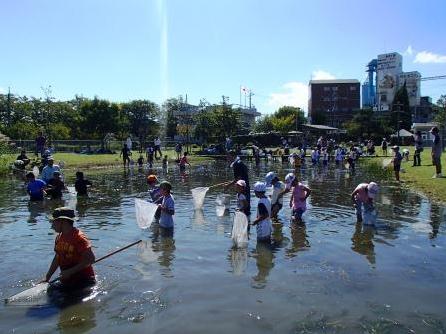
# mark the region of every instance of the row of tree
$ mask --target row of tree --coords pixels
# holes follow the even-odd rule
[[[212,105],[203,99],[198,106],[190,106],[180,97],[166,100],[162,106],[148,100],[136,100],[125,103],[117,103],[98,98],[90,99],[78,96],[68,101],[56,101],[48,95],[45,99],[7,94],[0,94],[0,131],[13,139],[34,139],[42,130],[52,140],[70,139],[102,139],[111,132],[118,139],[124,139],[129,135],[144,141],[148,138],[162,134],[172,138],[179,134],[185,139],[207,143],[223,141],[225,137],[240,134],[247,134],[251,131],[258,132],[276,132],[285,133],[295,130],[301,130],[301,126],[307,122],[303,111],[299,108],[287,106],[279,108],[275,113],[261,117],[251,126],[244,121],[242,110],[232,107],[224,96],[222,104]],[[350,138],[367,137],[377,138],[385,137],[395,132],[399,123],[399,128],[410,130],[412,122],[407,91],[403,86],[395,95],[393,112],[382,114],[365,109],[356,111],[351,121],[343,125]],[[442,95],[434,109],[436,113],[436,121],[446,125],[446,95]]]
[[[235,108],[227,103],[227,98],[223,97],[223,103],[212,105],[203,99],[198,106],[192,106],[186,103],[182,97],[168,99],[162,106],[147,100],[136,100],[125,103],[117,103],[96,97],[92,99],[77,96],[73,99],[68,101],[55,101],[50,96],[44,99],[10,94],[0,94],[0,131],[12,139],[33,140],[42,132],[52,140],[87,139],[96,139],[101,140],[108,134],[113,133],[117,139],[124,139],[129,135],[144,141],[148,138],[162,134],[173,139],[177,134],[186,140],[205,143],[220,142],[226,137],[242,134],[247,134],[251,131],[264,132],[274,131],[287,132],[295,129],[306,121],[303,110],[293,107],[282,107],[276,113],[261,118],[254,125],[246,123],[240,108]]]

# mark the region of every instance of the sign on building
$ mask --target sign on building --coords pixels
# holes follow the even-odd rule
[[[406,84],[406,88],[408,93],[409,101],[409,105],[411,106],[415,106],[420,104],[420,94],[421,96],[420,89],[421,75],[418,71],[415,71],[411,72],[406,72],[399,74],[399,85],[400,87],[404,85],[405,82]]]
[[[392,102],[399,83],[399,76],[402,72],[402,56],[397,53],[389,53],[387,54],[378,55],[377,64],[377,93],[378,105],[383,106],[389,106]]]

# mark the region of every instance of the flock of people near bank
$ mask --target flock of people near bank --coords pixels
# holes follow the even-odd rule
[[[248,233],[251,226],[256,228],[257,242],[271,243],[273,221],[276,221],[279,213],[284,207],[284,197],[287,192],[291,194],[288,205],[291,210],[291,223],[296,224],[304,224],[302,217],[307,209],[307,201],[312,191],[303,180],[299,180],[300,170],[307,163],[305,150],[301,149],[298,153],[292,153],[287,156],[288,161],[295,169],[295,173],[288,173],[283,180],[273,171],[267,173],[263,180],[256,182],[252,189],[257,200],[254,214],[251,208],[251,192],[248,167],[234,150],[230,152],[230,167],[233,171],[234,179],[226,184],[226,188],[233,187],[235,192],[236,206],[235,210],[244,214],[249,222]],[[48,282],[59,267],[61,288],[70,290],[92,285],[95,281],[92,265],[96,259],[91,249],[91,244],[85,234],[74,226],[76,219],[74,209],[62,207],[53,211],[52,227],[58,234],[55,240],[55,254],[44,280]],[[147,150],[149,171],[146,181],[148,186],[148,200],[158,206],[155,218],[157,226],[168,235],[172,233],[174,228],[175,201],[172,195],[172,184],[167,181],[159,182],[158,176],[153,173],[151,156],[152,150]],[[46,156],[46,166],[42,169],[40,179],[32,172],[27,173],[27,190],[31,201],[41,201],[47,196],[53,199],[60,199],[66,186],[61,177],[61,167],[55,164],[53,156]],[[334,151],[329,153],[326,141],[320,138],[310,155],[310,164],[315,167],[321,165],[325,167],[334,159],[336,166],[343,169],[344,163],[353,172],[361,152],[352,144],[348,150],[341,146],[333,146]],[[374,220],[365,218],[377,215],[373,202],[379,190],[377,182],[365,182],[360,184],[351,192],[351,199],[355,210],[357,221],[373,225]],[[436,167],[436,176],[441,175],[441,144],[439,140],[437,127],[430,130],[434,136],[432,147],[432,155],[433,163]],[[92,183],[84,177],[83,172],[79,171],[76,174],[75,189],[78,196],[86,196]],[[398,180],[402,160],[409,157],[400,151],[398,146],[392,146],[393,154],[392,160],[396,179]],[[180,159],[179,169],[183,173],[188,163],[186,152]],[[128,142],[121,152],[124,160],[129,157]],[[374,154],[373,143],[368,142],[367,153]],[[414,158],[414,166],[418,166],[421,160]],[[271,195],[267,196],[268,187],[272,187]],[[25,152],[21,152],[22,159],[27,159]],[[388,147],[382,146],[383,154]],[[159,150],[159,157],[163,156]]]

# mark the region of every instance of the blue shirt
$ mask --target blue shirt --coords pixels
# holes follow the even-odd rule
[[[168,213],[164,210],[161,210],[161,214],[159,222],[160,226],[166,228],[173,228],[174,226],[173,215]],[[162,200],[162,206],[168,209],[169,210],[174,210],[174,201],[173,197],[170,195],[168,196],[164,196]]]
[[[160,200],[162,196],[161,193],[161,189],[157,186],[152,189],[148,189],[150,190],[148,191],[151,198],[152,202],[157,204],[162,202]]]
[[[35,200],[43,200],[43,188],[47,185],[44,181],[39,179],[35,179],[34,181],[28,183],[27,188],[27,190],[30,195],[30,200],[34,201]]]
[[[57,165],[50,166],[48,165],[44,167],[42,171],[42,180],[46,182],[47,182],[54,177],[53,176],[54,171],[59,171],[60,173],[60,167]]]

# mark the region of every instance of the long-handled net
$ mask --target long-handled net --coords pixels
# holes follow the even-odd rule
[[[192,197],[195,210],[196,209],[200,209],[203,207],[205,196],[207,192],[209,189],[209,187],[199,187],[191,189]]]
[[[142,229],[146,229],[150,227],[153,221],[156,212],[158,208],[159,207],[155,204],[148,202],[147,201],[135,198],[135,205],[136,219],[138,226]]]
[[[12,296],[7,298],[4,300],[5,304],[16,305],[27,305],[34,304],[41,301],[41,298],[47,294],[47,290],[51,284],[59,280],[59,277],[54,279],[49,282],[43,282],[39,283],[33,287],[25,290]],[[137,241],[116,250],[95,260],[94,263],[97,263],[111,256],[129,248],[140,243],[142,240]]]
[[[232,238],[235,247],[240,248],[246,247],[248,243],[248,230],[247,232],[248,225],[248,221],[247,216],[243,213],[239,211],[236,211],[234,218],[231,238]]]

